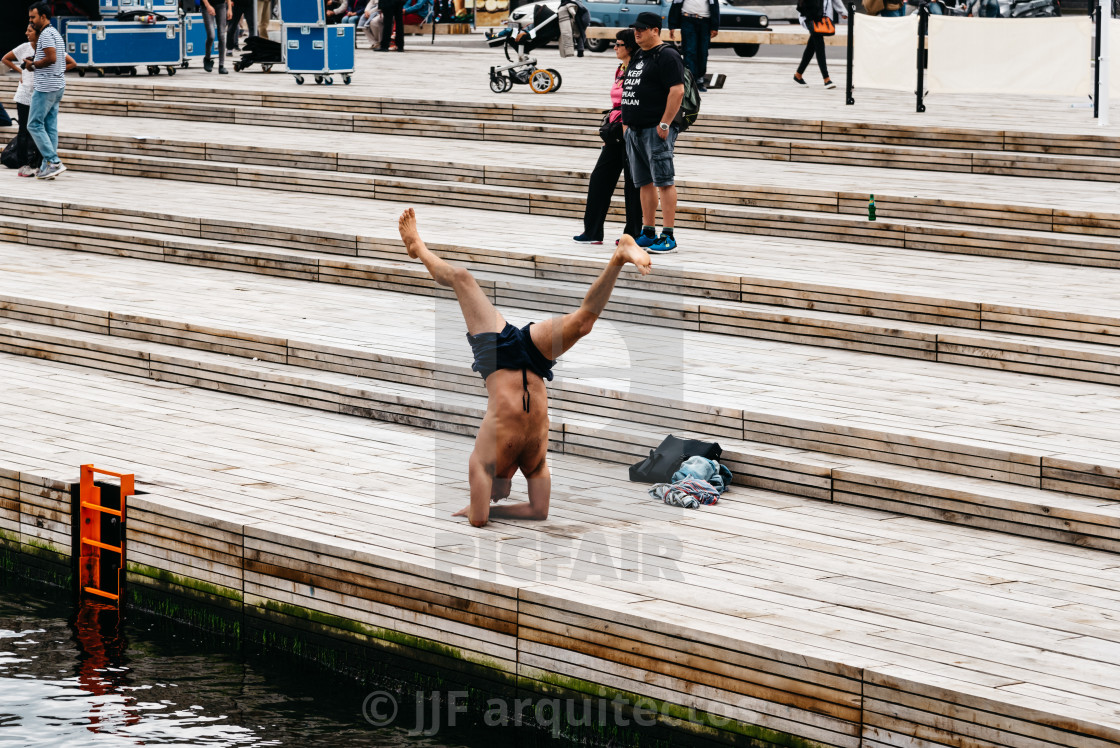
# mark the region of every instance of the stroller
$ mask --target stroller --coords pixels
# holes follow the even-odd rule
[[[259,36],[251,36],[243,42],[244,51],[239,60],[234,63],[234,69],[239,72],[255,64],[260,64],[265,73],[271,71],[272,65],[283,63],[283,53],[281,43]]]
[[[559,40],[560,32],[557,14],[542,3],[535,6],[532,24],[527,28],[522,28],[515,23],[496,33],[487,35],[487,44],[492,47],[502,47],[506,58],[510,64],[490,67],[490,88],[496,93],[508,92],[516,84],[529,85],[533,92],[543,94],[559,90],[562,82],[561,74],[553,68],[537,69],[537,60],[527,55],[531,50]],[[516,61],[511,54],[511,48],[516,55]]]

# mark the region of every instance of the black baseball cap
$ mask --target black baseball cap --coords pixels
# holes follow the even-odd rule
[[[652,12],[640,12],[634,23],[629,27],[635,29],[662,29],[662,18],[660,14]]]

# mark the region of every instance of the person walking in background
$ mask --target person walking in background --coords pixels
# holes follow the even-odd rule
[[[632,26],[640,52],[628,67],[624,76],[621,108],[629,163],[634,184],[639,187],[643,219],[642,233],[635,238],[638,245],[653,253],[665,253],[675,251],[677,244],[674,233],[677,198],[673,157],[673,149],[679,129],[674,122],[684,97],[684,67],[682,59],[676,49],[661,42],[660,34],[662,19],[657,12],[641,12]],[[663,230],[659,237],[654,230],[659,201],[663,219]]]
[[[226,50],[239,50],[240,22],[244,18],[246,22],[249,37],[256,35],[253,18],[252,5],[253,0],[232,0],[232,15],[228,25],[226,45]]]
[[[227,26],[232,17],[232,4],[227,0],[203,0],[203,18],[207,37],[203,65],[206,72],[213,72],[213,61],[211,55],[214,41],[217,40],[219,53],[219,74],[229,74],[225,66]]]
[[[21,73],[21,81],[13,98],[17,106],[18,123],[16,157],[19,164],[18,176],[23,177],[33,177],[41,164],[41,156],[28,130],[29,113],[34,91],[34,72],[22,69],[24,60],[35,55],[38,33],[30,23],[25,31],[27,41],[5,55],[2,60],[3,64],[13,70]]]
[[[590,15],[588,9],[578,0],[560,0],[560,6],[570,5],[574,5],[574,12],[572,18],[573,43],[577,57],[583,57],[586,46],[586,31],[590,24]]]
[[[65,44],[57,29],[50,25],[51,9],[47,2],[39,2],[31,6],[29,13],[29,22],[37,34],[34,58],[24,58],[22,68],[34,72],[33,91],[29,112],[28,130],[42,156],[42,164],[36,176],[40,179],[52,179],[67,170],[58,157],[58,130],[57,123],[59,106],[65,90],[65,69],[66,63]]]
[[[614,49],[620,64],[616,71],[611,92],[612,107],[599,133],[604,141],[597,162],[590,176],[587,200],[585,208],[583,233],[573,238],[578,243],[601,244],[604,236],[604,224],[620,174],[624,177],[624,189],[626,216],[624,234],[637,237],[641,231],[642,213],[639,192],[632,179],[627,158],[621,114],[624,74],[633,57],[639,50],[632,29],[623,29],[616,33]]]
[[[41,156],[30,135],[27,128],[34,89],[34,72],[22,69],[23,60],[29,57],[34,57],[37,40],[37,33],[33,25],[28,25],[26,31],[27,41],[5,55],[2,60],[5,66],[21,73],[21,81],[13,97],[17,107],[18,124],[16,157],[19,164],[18,177],[31,177],[35,175],[41,163]]]
[[[393,36],[395,26],[395,39],[397,51],[404,51],[404,23],[403,18],[404,4],[403,0],[380,0],[380,7],[383,21],[383,25],[379,51],[385,52],[389,51],[390,40]]]
[[[802,58],[793,79],[800,85],[808,85],[802,76],[815,55],[826,88],[833,89],[837,87],[831,80],[828,72],[824,36],[815,32],[812,26],[824,18],[830,18],[835,24],[839,11],[839,0],[798,0],[797,8],[799,13],[801,25],[810,33]]]
[[[668,24],[670,31],[670,40],[676,40],[676,30],[680,30],[683,57],[685,65],[689,68],[700,92],[707,92],[705,80],[710,42],[717,34],[720,24],[719,0],[673,0],[668,15]]]
[[[270,24],[272,16],[273,5],[272,0],[257,0],[256,30],[258,35],[264,38],[269,38]]]

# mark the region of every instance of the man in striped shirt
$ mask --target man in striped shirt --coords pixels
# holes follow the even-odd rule
[[[36,29],[38,36],[34,57],[24,59],[24,69],[34,70],[34,88],[30,108],[28,131],[42,155],[42,165],[37,175],[38,179],[52,179],[67,169],[57,155],[58,141],[57,117],[59,105],[65,89],[65,45],[59,32],[50,24],[51,12],[49,4],[45,2],[37,2],[29,8],[29,23]]]

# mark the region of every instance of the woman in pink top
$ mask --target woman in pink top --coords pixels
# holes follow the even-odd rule
[[[626,225],[623,233],[635,236],[641,231],[642,219],[639,191],[634,187],[626,157],[621,120],[622,80],[632,55],[638,51],[633,29],[627,28],[617,32],[614,47],[620,65],[616,72],[611,94],[612,106],[607,124],[600,129],[600,134],[604,141],[598,160],[590,176],[584,219],[584,233],[574,237],[575,242],[598,245],[603,243],[605,221],[620,173],[624,176],[624,190],[626,210]]]

